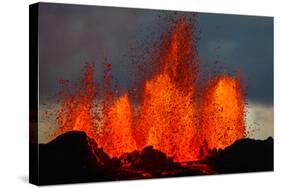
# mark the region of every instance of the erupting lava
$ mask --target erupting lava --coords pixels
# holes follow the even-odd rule
[[[207,142],[210,149],[223,149],[228,146],[235,142],[235,141],[244,137],[245,128],[244,123],[244,102],[240,84],[240,74],[238,70],[238,74],[236,79],[228,76],[224,75],[219,76],[210,81],[203,95],[202,101],[202,105],[200,109],[200,113],[202,130],[203,135]]]
[[[160,150],[178,162],[193,161],[198,160],[202,157],[202,151],[207,143],[208,149],[224,148],[244,136],[244,101],[240,81],[240,74],[235,78],[225,75],[219,75],[209,81],[202,95],[198,95],[196,84],[198,76],[198,64],[196,48],[196,43],[193,39],[192,24],[183,18],[177,20],[172,26],[170,31],[164,36],[158,49],[154,49],[157,56],[157,62],[154,62],[159,68],[150,79],[145,81],[144,87],[141,91],[141,99],[138,104],[133,105],[127,92],[120,96],[114,96],[111,87],[111,65],[104,62],[104,78],[103,87],[98,90],[94,83],[94,66],[86,64],[82,86],[80,90],[73,94],[62,92],[62,99],[60,108],[57,114],[57,122],[60,128],[57,134],[61,134],[70,130],[78,130],[85,131],[89,137],[94,138],[103,149],[112,157],[118,157],[124,153],[142,149],[146,146],[152,145],[156,149]]]
[[[125,93],[125,94],[117,99],[113,105],[109,110],[107,118],[108,118],[107,130],[104,130],[106,136],[104,137],[102,142],[100,143],[103,147],[104,150],[108,153],[113,156],[119,156],[124,153],[127,152],[131,152],[137,149],[135,141],[132,136],[133,111],[133,110],[129,101],[129,98],[127,93]]]
[[[95,116],[92,111],[93,107],[95,89],[93,81],[94,77],[93,73],[94,71],[94,66],[90,64],[86,64],[85,69],[84,76],[82,80],[81,88],[73,96],[70,92],[65,91],[61,93],[62,98],[61,103],[60,109],[58,111],[56,121],[60,126],[58,131],[55,135],[59,135],[65,132],[72,130],[85,131],[85,133],[91,137],[93,137],[95,133],[94,126],[94,120]],[[62,82],[63,86],[68,86],[68,82]]]
[[[138,146],[152,145],[156,148],[164,152],[178,161],[183,161],[194,160],[198,157],[191,142],[197,133],[195,114],[196,114],[194,97],[195,95],[195,80],[197,76],[197,65],[194,58],[195,54],[194,45],[191,40],[192,36],[190,25],[186,22],[182,20],[179,20],[172,29],[171,33],[164,37],[160,47],[160,56],[159,58],[160,72],[150,80],[146,81],[144,90],[143,99],[140,109],[140,118],[139,120],[140,134],[145,134],[146,138],[141,137],[141,144]]]

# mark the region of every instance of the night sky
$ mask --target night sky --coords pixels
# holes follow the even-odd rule
[[[169,11],[135,9],[69,5],[41,3],[39,7],[39,69],[40,105],[53,102],[55,96],[59,90],[58,80],[62,79],[75,80],[79,79],[85,62],[95,62],[97,70],[97,79],[101,78],[102,74],[101,63],[104,58],[111,64],[113,77],[123,89],[131,88],[133,78],[131,58],[133,48],[137,49],[133,55],[140,55],[155,42],[167,27],[167,17],[175,12]],[[237,67],[241,68],[243,82],[247,87],[247,100],[250,104],[248,108],[250,112],[249,119],[256,121],[261,124],[268,124],[258,134],[251,137],[262,138],[268,136],[273,136],[273,18],[269,17],[198,13],[196,15],[198,35],[198,54],[203,72],[207,72],[216,60],[223,66],[228,74],[235,74]],[[181,12],[182,15],[190,15],[190,13]],[[265,115],[265,117],[260,116],[259,114]]]

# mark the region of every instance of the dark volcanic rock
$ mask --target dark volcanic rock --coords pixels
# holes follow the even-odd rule
[[[165,153],[162,152],[158,150],[153,149],[153,147],[151,146],[147,146],[149,147],[146,147],[142,150],[140,158],[140,166],[149,171],[158,170],[164,170],[172,167],[173,166],[173,162],[172,159],[168,158]]]
[[[52,184],[77,182],[81,182],[86,181],[90,178],[96,177],[98,178],[105,175],[105,169],[98,161],[97,157],[92,155],[90,147],[88,143],[88,138],[84,132],[69,132],[60,136],[51,142],[47,144],[39,144],[39,182],[41,185],[48,184]]]
[[[180,163],[175,163],[172,158],[170,158],[164,153],[159,150],[153,148],[153,146],[147,146],[141,151],[132,151],[134,152],[124,154],[120,157],[121,163],[122,168],[141,172],[142,176],[142,178],[149,178],[172,177],[194,175],[198,175],[202,174],[200,170],[196,169],[183,167]]]
[[[271,137],[266,140],[262,140],[242,139],[237,141],[233,144],[223,150],[216,151],[214,157],[209,158],[209,162],[212,163],[214,167],[218,173],[235,173],[246,172],[269,171],[273,171],[273,140]]]
[[[140,151],[135,151],[124,154],[118,158],[111,158],[104,152],[102,148],[99,148],[95,140],[88,138],[84,132],[72,131],[59,136],[48,144],[39,144],[39,168],[38,171],[39,185],[88,182],[95,181],[103,181],[122,180],[148,178],[173,177],[206,174],[211,174],[207,172],[222,173],[249,172],[256,171],[264,171],[273,170],[273,139],[270,138],[264,141],[260,141],[245,139],[238,141],[224,150],[214,151],[214,155],[208,158],[204,161],[200,161],[184,166],[179,163],[176,163],[164,153],[149,146]],[[31,147],[38,147],[37,145],[31,143]]]
[[[152,177],[174,177],[183,176],[198,175],[202,174],[200,170],[197,169],[187,168],[182,167],[179,163],[175,163],[172,158],[167,157],[167,155],[159,150],[153,149],[153,146],[146,146],[142,151],[140,156],[140,160],[138,164],[138,168],[143,169],[152,175]]]
[[[138,173],[125,171],[120,169],[121,163],[120,159],[116,158],[111,158],[104,152],[102,148],[98,148],[97,143],[92,139],[88,138],[84,132],[72,131],[59,136],[48,144],[39,144],[39,166],[38,173],[39,185],[61,184],[70,183],[78,183],[98,181],[108,181],[130,179],[138,179],[142,177],[142,175]],[[38,147],[35,144],[30,147]]]
[[[130,153],[127,153],[123,154],[120,158],[122,163],[122,167],[129,168],[142,169],[147,171],[164,170],[171,167],[174,164],[172,159],[168,158],[165,153],[162,152],[153,148],[153,146],[147,146],[141,151],[134,151]]]

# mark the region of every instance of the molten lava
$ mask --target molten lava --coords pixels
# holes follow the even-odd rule
[[[133,110],[129,101],[129,98],[127,93],[124,94],[124,95],[117,99],[113,105],[109,110],[108,115],[107,113],[108,122],[107,126],[104,131],[106,136],[104,137],[103,142],[100,143],[103,148],[106,152],[112,156],[119,156],[124,153],[131,152],[137,149],[135,141],[132,136]]]
[[[127,91],[120,96],[114,96],[111,84],[112,79],[110,63],[103,63],[104,73],[102,87],[98,88],[94,83],[94,65],[86,64],[81,86],[77,91],[71,92],[65,89],[61,94],[62,98],[56,119],[59,126],[58,135],[71,130],[84,131],[90,137],[95,139],[100,147],[112,157],[118,157],[123,154],[135,150],[141,150],[145,147],[151,145],[156,149],[160,150],[178,162],[194,161],[205,157],[208,149],[217,149],[226,147],[244,136],[244,99],[242,93],[239,73],[236,79],[226,75],[219,75],[207,82],[202,95],[198,95],[198,89],[196,85],[198,78],[198,62],[196,48],[196,42],[193,36],[192,24],[183,18],[177,20],[163,37],[159,46],[153,55],[157,57],[154,63],[158,68],[150,78],[144,81],[143,87],[140,91],[141,100],[133,104]]]
[[[223,149],[228,146],[235,142],[235,141],[244,137],[245,128],[244,121],[244,102],[240,84],[240,74],[235,78],[224,75],[219,76],[210,81],[203,95],[202,101],[202,105],[200,111],[202,133],[207,142],[209,149]]]
[[[84,76],[81,82],[81,88],[74,95],[69,92],[65,91],[61,93],[62,98],[59,110],[58,111],[56,121],[60,126],[58,131],[55,135],[59,135],[68,131],[72,130],[85,131],[86,135],[93,136],[95,132],[94,127],[94,120],[95,116],[92,111],[93,107],[95,89],[93,81],[94,77],[93,73],[94,71],[94,66],[90,64],[86,64],[85,69]],[[67,82],[63,82],[64,85],[67,85]]]
[[[164,152],[169,156],[173,156],[175,160],[180,161],[197,160],[198,154],[194,153],[194,147],[191,142],[194,136],[196,136],[196,123],[195,114],[196,114],[194,97],[195,93],[195,79],[197,75],[197,65],[194,59],[195,56],[194,45],[191,40],[191,26],[182,20],[179,20],[172,29],[171,33],[166,36],[160,47],[160,73],[156,74],[151,80],[146,81],[144,90],[143,99],[140,108],[140,117],[138,125],[141,137],[137,139],[139,148],[140,149],[146,145],[152,145],[156,148]]]

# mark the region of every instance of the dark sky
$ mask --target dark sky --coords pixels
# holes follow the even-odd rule
[[[273,104],[273,18],[267,17],[243,16],[208,14],[199,14],[199,27],[202,33],[199,43],[199,53],[205,64],[210,64],[217,60],[230,70],[236,71],[237,67],[241,67],[242,77],[247,86],[248,98],[252,101]]]
[[[100,63],[105,57],[112,64],[113,76],[121,86],[125,88],[130,86],[133,74],[130,75],[132,47],[137,49],[136,55],[141,55],[147,47],[151,46],[158,38],[167,26],[165,17],[174,13],[167,11],[115,8],[110,8],[90,6],[80,6],[56,4],[50,4],[42,3],[39,9],[39,29],[40,103],[52,99],[54,95],[58,92],[58,80],[63,79],[75,80],[79,79],[85,62],[96,62],[98,77],[101,77],[101,68]],[[239,67],[241,67],[243,79],[248,86],[247,92],[248,92],[247,98],[251,101],[262,103],[273,104],[273,18],[269,17],[244,16],[240,16],[217,14],[208,14],[197,14],[197,20],[200,39],[198,43],[198,53],[201,60],[203,69],[207,69],[216,61],[226,68],[227,72],[232,73]]]

